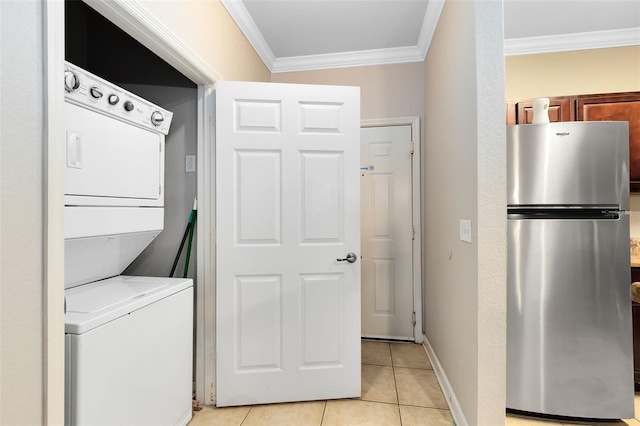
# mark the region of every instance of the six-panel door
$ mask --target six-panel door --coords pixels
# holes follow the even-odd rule
[[[359,88],[346,87],[230,82],[222,82],[216,85],[216,266],[217,406],[353,397],[360,396],[360,262],[341,261],[349,252],[360,253],[359,194]]]
[[[370,127],[361,129],[361,168],[362,294],[362,335],[366,337],[408,340],[414,340],[413,311],[413,223],[411,126]]]

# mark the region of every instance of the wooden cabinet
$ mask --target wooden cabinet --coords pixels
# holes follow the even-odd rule
[[[512,103],[507,102],[506,105],[506,119],[507,125],[512,125],[516,124],[516,105]]]
[[[576,107],[576,119],[580,121],[629,121],[629,151],[631,191],[640,191],[640,92],[633,92],[631,93],[620,93],[597,95],[590,95],[578,96],[575,101]]]
[[[624,93],[616,93],[566,96],[560,97],[550,97],[549,118],[551,122],[568,121],[629,121],[629,127],[630,191],[640,192],[640,92],[626,92]],[[507,105],[507,124],[528,124],[532,122],[533,116],[532,104],[534,100],[530,99],[515,102]]]
[[[574,110],[572,107],[572,99],[568,96],[563,97],[555,97],[549,98],[549,108],[548,113],[550,122],[573,121],[574,119]],[[517,102],[515,107],[516,111],[516,124],[530,124],[533,120],[533,100],[526,100],[528,101]]]

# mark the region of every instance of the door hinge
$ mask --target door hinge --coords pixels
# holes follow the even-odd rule
[[[415,240],[415,228],[416,227],[412,226],[412,240]]]
[[[414,142],[411,142],[410,145],[410,154],[413,155],[414,153]]]
[[[162,187],[163,186],[159,185],[159,197],[162,193]]]
[[[416,314],[414,311],[412,314],[412,323],[414,327],[416,324]]]

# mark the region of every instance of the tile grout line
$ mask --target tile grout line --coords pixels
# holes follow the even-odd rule
[[[399,396],[398,384],[396,375],[397,369],[420,370],[429,370],[433,371],[433,368],[410,367],[396,366],[391,345],[391,342],[384,342],[387,344],[389,360],[390,359],[393,377],[393,381],[396,397],[396,402],[389,403],[382,401],[365,400],[361,398],[355,399],[355,401],[359,400],[362,402],[372,402],[378,404],[383,404],[396,405],[400,425],[404,424],[403,423],[401,407],[403,405],[412,407],[432,409],[440,411],[450,412],[450,409],[433,406],[427,406],[411,404],[401,404]],[[250,405],[248,410],[240,421],[239,426],[245,425],[248,418],[254,407],[254,405]],[[323,426],[326,415],[326,412],[328,404],[328,400],[324,400],[323,410],[319,426]],[[389,365],[383,364],[369,364],[362,362],[362,365],[369,365],[382,367],[386,367]],[[561,422],[560,426],[565,426]]]
[[[325,415],[328,402],[328,400],[325,400],[324,403],[323,411],[321,420],[320,425],[321,426],[323,425]]]
[[[248,417],[250,412],[251,412],[254,406],[252,405],[248,407],[250,408],[249,409],[241,421],[239,426],[242,426]]]
[[[400,409],[400,400],[398,391],[398,387],[396,379],[396,373],[395,375],[396,367],[394,363],[393,354],[393,353],[391,349],[391,345],[389,342],[389,352],[391,360],[392,372],[393,373],[394,385],[396,396],[398,414],[400,422],[400,426],[402,426],[402,415]]]

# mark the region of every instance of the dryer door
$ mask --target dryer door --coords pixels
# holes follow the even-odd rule
[[[97,204],[136,205],[162,205],[163,201],[162,187],[164,162],[163,149],[164,140],[162,135],[146,130],[76,105],[65,102],[66,142],[67,146],[65,192],[67,205],[93,205]]]

